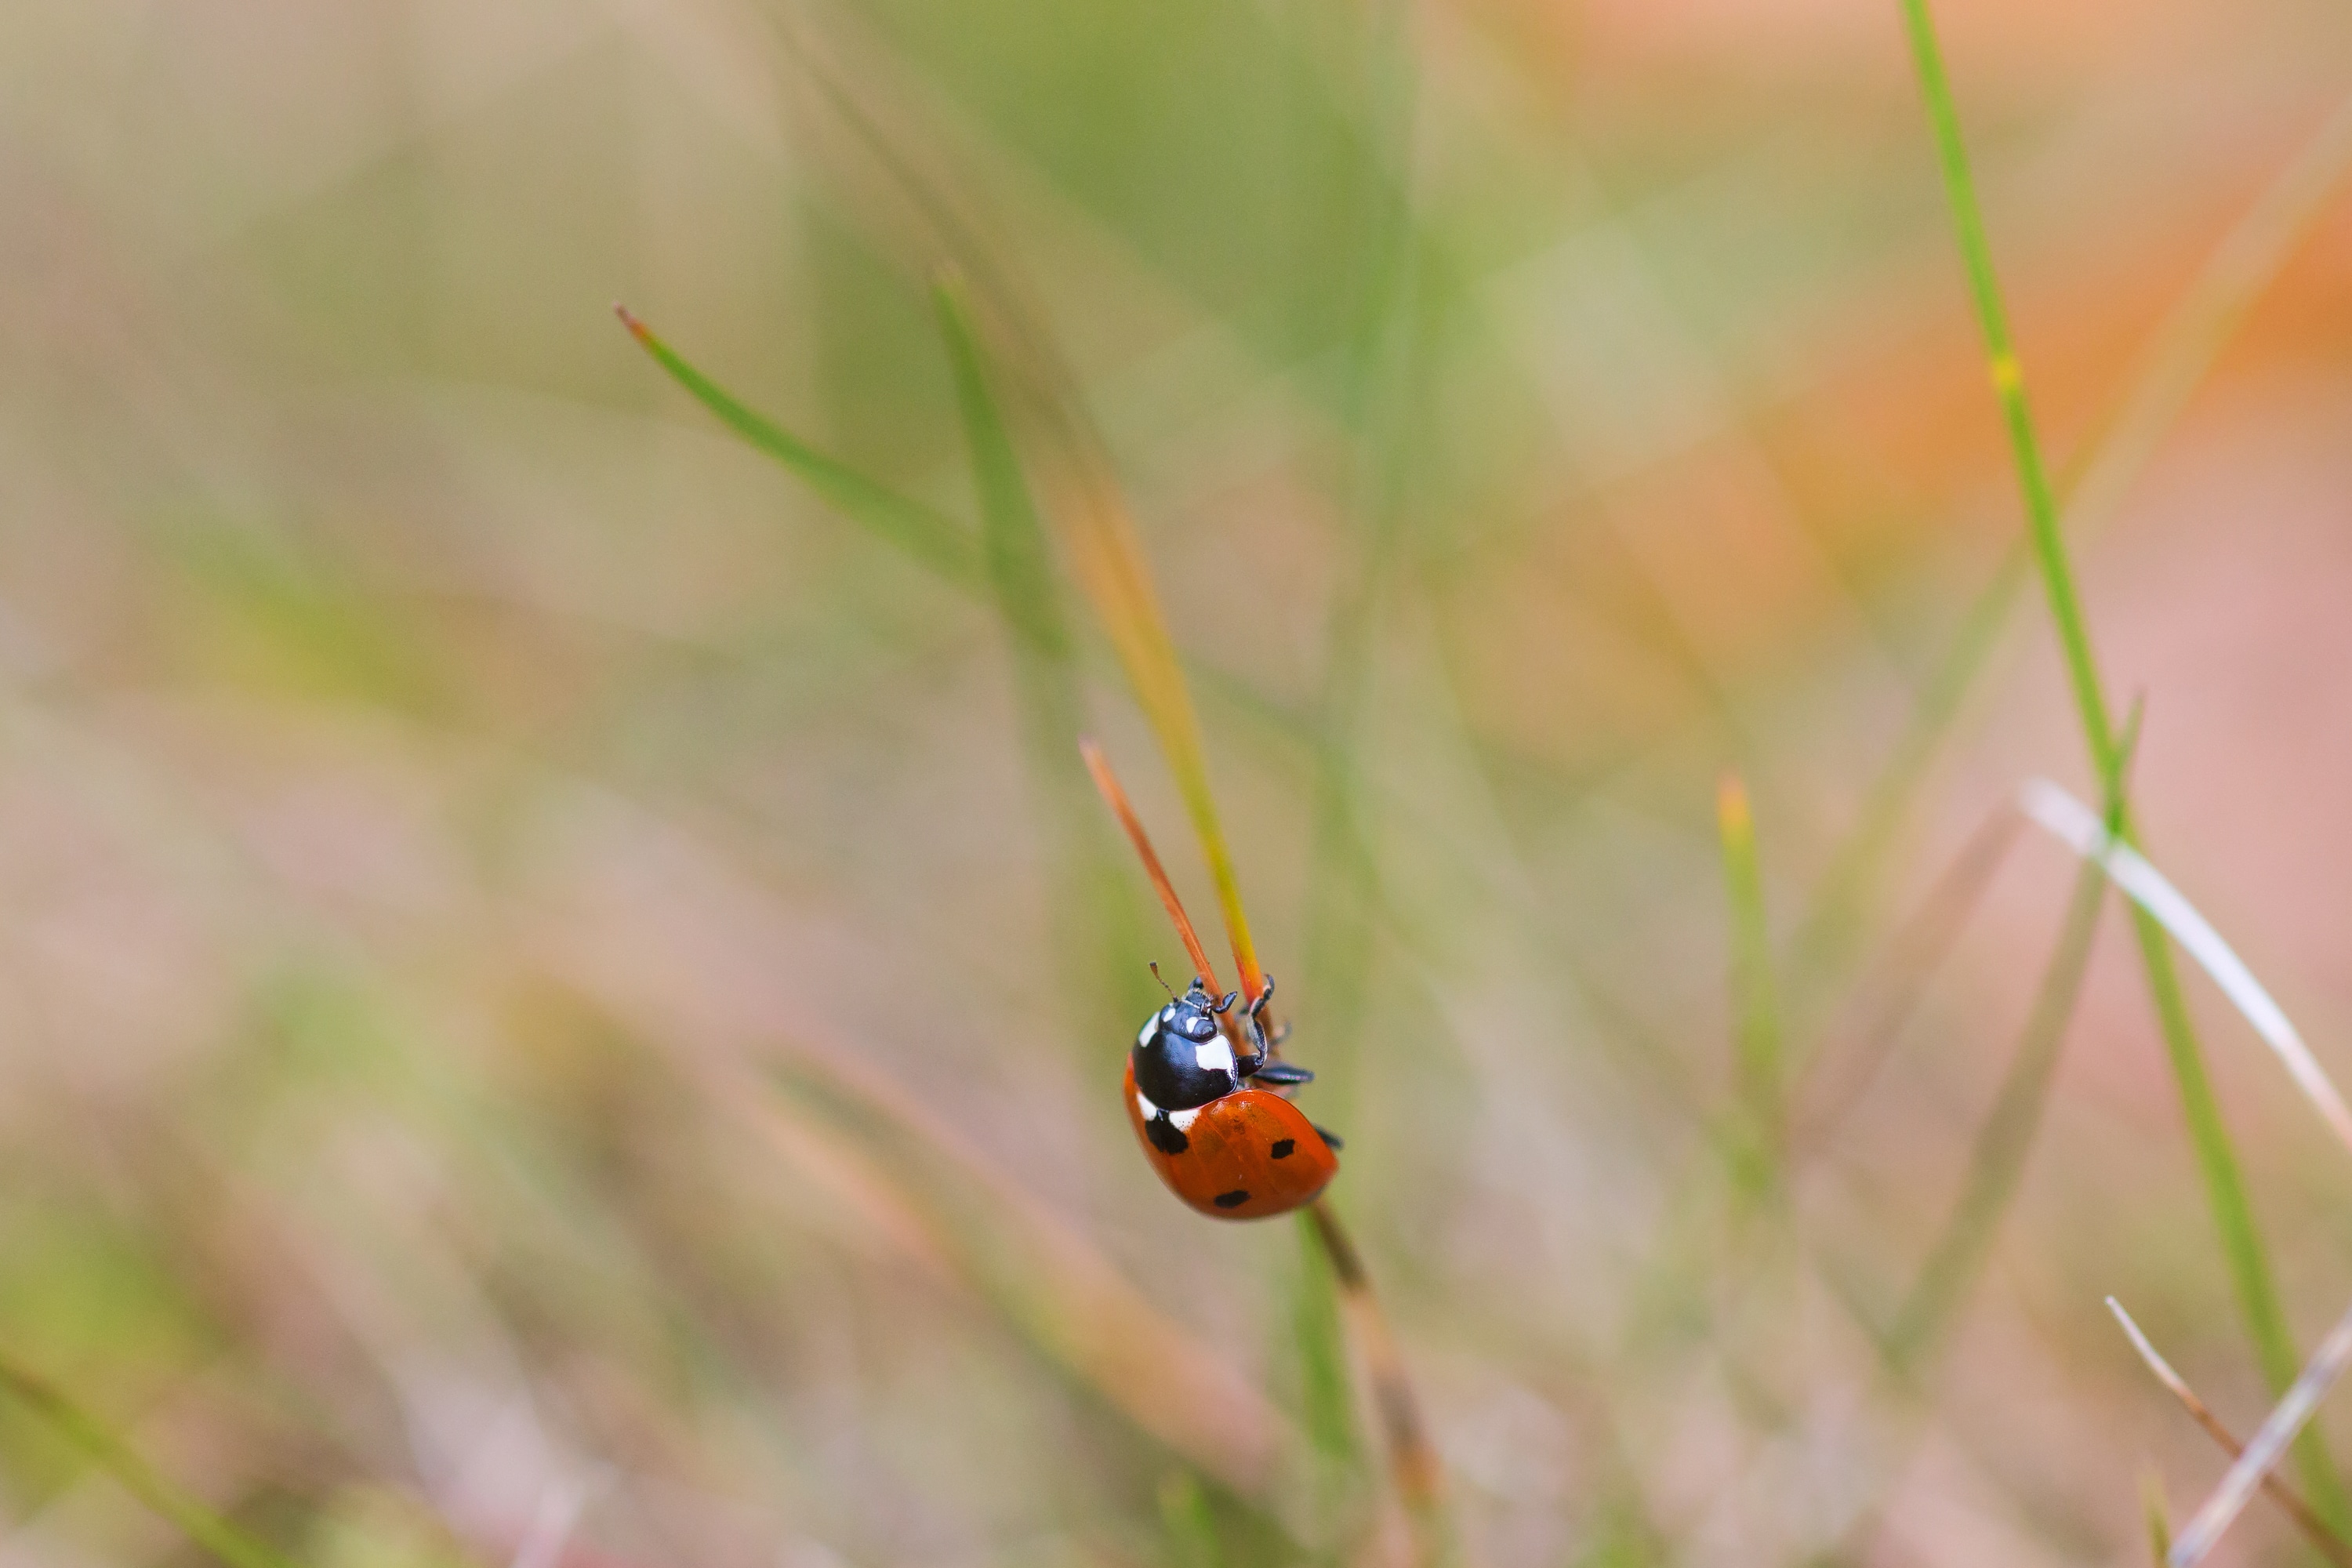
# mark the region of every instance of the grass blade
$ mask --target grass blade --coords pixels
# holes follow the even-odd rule
[[[1159,1489],[1158,1497],[1162,1525],[1168,1540],[1169,1559],[1175,1568],[1222,1568],[1223,1554],[1209,1499],[1195,1475],[1180,1469],[1165,1477]]]
[[[1176,784],[1209,868],[1243,989],[1255,997],[1265,984],[1209,779],[1198,718],[1139,538],[1101,445],[1071,396],[1047,397],[1049,417],[1060,429],[1069,467],[1052,505],[1077,580],[1109,639]],[[1444,1477],[1386,1319],[1344,1227],[1327,1204],[1318,1203],[1308,1214],[1371,1372],[1374,1395],[1389,1438],[1392,1473],[1415,1525],[1424,1563],[1450,1554],[1450,1531],[1444,1511]],[[1139,822],[1098,747],[1086,741],[1081,747],[1097,785],[1126,829],[1202,976],[1213,980],[1213,971]],[[819,73],[828,91],[927,210],[952,235],[963,232],[950,208],[889,147],[887,140],[826,73]],[[1050,386],[1064,381],[1050,372],[1057,359],[1013,289],[995,289]]]
[[[868,1234],[970,1289],[1076,1382],[1136,1429],[1255,1505],[1264,1506],[1276,1460],[1294,1442],[1286,1419],[1222,1352],[1154,1305],[1100,1249],[943,1119],[920,1107],[888,1080],[835,1051],[803,1050],[770,1090],[740,1074],[714,1075],[714,1089],[779,1152],[856,1215],[877,1215],[887,1222]]]
[[[1046,506],[1068,551],[1074,574],[1106,632],[1177,784],[1208,866],[1244,988],[1254,996],[1264,979],[1209,782],[1198,721],[1137,533],[1101,446],[1070,390],[1072,380],[1015,279],[995,266],[987,247],[945,193],[919,171],[842,80],[812,51],[795,47],[793,53],[862,143],[879,158],[894,184],[918,205],[939,242],[964,261],[1013,331],[1024,385],[1045,388],[1041,400],[1067,460]]]
[[[689,393],[749,443],[785,466],[844,514],[938,574],[951,585],[974,593],[989,586],[981,543],[953,517],[898,492],[816,449],[741,403],[686,360],[639,319],[618,305],[614,310],[646,351]],[[1202,679],[1243,714],[1286,734],[1294,734],[1305,722],[1301,714],[1225,672],[1206,670]],[[1089,662],[1100,651],[1088,644]]]
[[[1097,1004],[1071,1021],[1090,1037],[1110,1037],[1132,1021],[1112,999],[1131,994],[1138,981],[1139,915],[1127,895],[1116,852],[1087,803],[1079,768],[1086,709],[1079,666],[1046,533],[994,385],[996,381],[961,276],[944,272],[934,286],[934,305],[958,396],[980,504],[982,557],[985,584],[1012,642],[1015,696],[1045,840],[1055,848],[1055,889],[1048,919],[1059,969],[1066,974],[1093,973],[1103,982],[1096,987],[1063,986],[1074,995],[1091,994]]]
[[[1854,827],[1834,851],[1793,943],[1793,965],[1800,973],[1815,979],[1849,952],[1862,926],[1870,897],[1911,806],[1979,675],[1988,664],[2031,567],[2022,545],[2007,552],[1986,586],[1972,600],[1934,669],[1918,692],[1893,751],[1865,793]]]
[[[1244,994],[1255,997],[1265,980],[1241,900],[1238,879],[1215,807],[1199,722],[1138,537],[1123,500],[1097,463],[1088,463],[1065,511],[1064,531],[1078,581],[1105,628],[1180,793],[1208,868]]]
[[[2116,839],[2094,814],[2053,782],[2034,778],[2020,789],[2020,805],[2026,815],[2108,878],[2158,922],[2199,963],[2284,1065],[2294,1082],[2340,1142],[2352,1151],[2352,1111],[2283,1010],[2229,945],[2184,896],[2134,847]]]
[[[2078,713],[2100,778],[2107,779],[2116,773],[2116,734],[2110,721],[2085,620],[2068,564],[2057,510],[2026,395],[2022,369],[2014,350],[1954,103],[1926,0],[1901,0],[1970,291],[1987,351],[1990,376],[2000,405],[2023,497],[2032,550],[2059,636]]]
[[[934,287],[933,300],[952,370],[981,500],[982,563],[1001,614],[1032,653],[1056,663],[1067,663],[1071,653],[1069,634],[1062,616],[1045,533],[1008,429],[990,385],[990,378],[961,280],[947,274]],[[1076,726],[1074,713],[1068,725],[1074,742]]]
[[[743,439],[786,468],[842,514],[950,579],[966,585],[976,584],[981,575],[981,553],[970,532],[951,518],[886,487],[855,468],[818,450],[745,405],[693,365],[625,308],[615,304],[615,313],[638,343],[686,391]]]
[[[1782,1026],[1750,804],[1743,784],[1736,775],[1726,775],[1718,788],[1717,821],[1733,933],[1733,989],[1736,1016],[1736,1067],[1740,1123],[1733,1152],[1737,1177],[1749,1198],[1765,1198],[1780,1189],[1786,1135],[1782,1089]]]
[[[1335,1276],[1331,1261],[1317,1235],[1313,1215],[1300,1216],[1298,1281],[1293,1302],[1294,1338],[1297,1351],[1302,1415],[1306,1433],[1317,1453],[1337,1468],[1350,1465],[1357,1451],[1357,1431]]]
[[[1100,746],[1090,738],[1080,742],[1081,752],[1100,794],[1128,837],[1200,976],[1213,992],[1220,990],[1213,967],[1146,831]],[[1229,1015],[1219,1015],[1230,1031],[1236,1026]]]
[[[1926,1352],[1937,1341],[1982,1264],[2025,1165],[2092,955],[2106,887],[2096,872],[2087,868],[2076,879],[2057,942],[2046,965],[2023,1033],[1975,1146],[1963,1191],[1887,1335],[1889,1352],[1897,1366],[1915,1370]]]
[[[2079,538],[2110,516],[2252,306],[2286,264],[2352,169],[2352,97],[2347,97],[2261,192],[2213,250],[2158,326],[2128,385],[2061,482],[2063,531]],[[1859,924],[1859,908],[1962,702],[1988,661],[2028,576],[2030,555],[2022,542],[2009,552],[1973,602],[1924,687],[1893,752],[1870,788],[1855,828],[1838,850],[1795,942],[1797,968],[1809,973],[1843,950]]]
[[[1950,89],[1926,0],[1900,0],[1942,171],[1944,183],[2021,489],[2033,554],[2057,629],[2094,772],[2113,801],[2124,763],[2120,739],[2112,727],[2026,396],[2023,376],[2011,342]],[[2133,927],[2208,1196],[2254,1350],[2274,1391],[2294,1384],[2300,1363],[2244,1189],[2238,1160],[2214,1097],[2164,929],[2145,909],[2134,907]],[[2306,1489],[2330,1523],[2342,1530],[2352,1511],[2319,1433],[2315,1428],[2297,1447]],[[2129,823],[2117,815],[2116,835],[2129,843]]]
[[[1453,1559],[1455,1549],[1448,1507],[1444,1472],[1388,1321],[1349,1235],[1328,1200],[1317,1200],[1306,1213],[1330,1266],[1341,1309],[1351,1324],[1364,1360],[1372,1399],[1387,1439],[1393,1485],[1414,1531],[1419,1563],[1425,1568]]]
[[[1424,284],[1413,157],[1420,98],[1412,6],[1403,0],[1376,0],[1353,9],[1363,65],[1356,81],[1368,153],[1358,184],[1351,267],[1334,285],[1350,302],[1334,405],[1349,448],[1335,498],[1341,513],[1360,520],[1354,549],[1344,561],[1328,616],[1316,706],[1315,794],[1303,947],[1307,978],[1314,999],[1317,1056],[1336,1085],[1348,1083],[1368,1005],[1381,879],[1374,851],[1373,788],[1365,765],[1379,637],[1391,623],[1386,607],[1405,559],[1420,463],[1431,423],[1424,363],[1442,291]]]
[[[2352,96],[2346,97],[2278,172],[2215,247],[2159,325],[2124,401],[2094,438],[2067,497],[2065,511],[2070,532],[2101,521],[2112,512],[2254,304],[2322,215],[2352,168]]]
[[[1150,1298],[1066,1211],[974,1140],[967,1124],[928,1105],[808,1015],[794,991],[744,983],[746,974],[765,974],[778,933],[761,895],[716,859],[684,847],[677,869],[572,901],[545,927],[547,984],[601,1034],[656,1045],[728,1137],[742,1132],[788,1163],[791,1184],[817,1195],[808,1207],[852,1252],[915,1268],[971,1296],[1104,1411],[1260,1511],[1266,1509],[1283,1457],[1297,1450],[1293,1425],[1234,1360]],[[669,874],[740,890],[707,907],[677,893]]]
[[[2106,1304],[2143,1362],[2199,1426],[2234,1460],[2243,1456],[2243,1447],[2154,1347],[2139,1327],[2114,1297],[2107,1297]],[[2261,1477],[2261,1489],[2286,1512],[2316,1550],[2339,1568],[2352,1568],[2352,1546],[2336,1534],[2272,1470]],[[2160,1563],[2169,1552],[2168,1542],[2160,1544],[2157,1555]]]
[[[2231,1278],[2263,1374],[2275,1391],[2284,1392],[2297,1376],[2297,1354],[2244,1189],[2236,1157],[2210,1084],[2160,924],[2137,907],[2133,924],[2168,1053]],[[2344,1531],[2348,1513],[2342,1487],[2320,1434],[2314,1428],[2297,1443],[2297,1458],[2306,1490],[2334,1528]]]
[[[2193,1568],[2210,1550],[2308,1419],[2326,1393],[2352,1360],[2352,1308],[2347,1308],[2306,1366],[2173,1545],[2168,1560],[2170,1568]]]
[[[893,184],[919,207],[938,242],[964,262],[1009,327],[1024,386],[1035,388],[1065,464],[1048,495],[1047,511],[1067,550],[1074,574],[1108,637],[1176,783],[1207,865],[1244,992],[1255,996],[1265,981],[1209,780],[1198,719],[1141,545],[1099,437],[1080,408],[1071,376],[1017,278],[995,265],[975,226],[966,221],[945,192],[920,173],[843,81],[812,51],[794,47],[794,55],[854,133],[881,162]]]
[[[7,1360],[0,1359],[0,1386],[25,1405],[56,1434],[119,1482],[127,1490],[230,1568],[294,1568],[291,1560],[228,1521],[163,1473],[106,1424],[87,1412],[46,1380]]]
[[[1815,1154],[1872,1086],[1937,972],[1981,903],[2022,826],[2022,818],[2010,803],[2002,802],[1981,823],[1889,942],[1877,973],[1863,987],[1864,1003],[1854,1008],[1865,1020],[1854,1033],[1855,1047],[1837,1066],[1828,1087],[1811,1095],[1811,1108],[1792,1130],[1792,1144],[1806,1156]],[[1832,1074],[1827,1053],[1818,1051],[1791,1076],[1822,1079]]]
[[[1410,6],[1400,0],[1378,0],[1361,10],[1368,64],[1362,79],[1370,153],[1352,288],[1354,300],[1338,404],[1352,450],[1341,506],[1364,524],[1328,619],[1316,710],[1315,792],[1304,948],[1319,1056],[1338,1083],[1351,1082],[1370,994],[1381,894],[1368,777],[1363,763],[1381,610],[1403,553],[1412,456],[1416,446],[1423,292],[1416,260],[1412,152],[1417,98]],[[1397,1493],[1406,1500],[1421,1563],[1434,1563],[1450,1554],[1453,1534],[1436,1460],[1419,1447],[1419,1408],[1379,1304],[1334,1211],[1320,1204],[1300,1219],[1301,1257],[1292,1306],[1298,1343],[1304,1417],[1318,1455],[1328,1517],[1336,1516],[1361,1489],[1354,1394],[1341,1315],[1352,1296]],[[1390,1347],[1384,1363],[1371,1347]]]
[[[2061,930],[2020,1042],[1975,1147],[1962,1194],[1895,1320],[1887,1344],[1896,1366],[1914,1370],[1948,1325],[1984,1261],[2030,1153],[2091,958],[2105,890],[2105,878],[2088,865],[2078,874]],[[2124,768],[2136,752],[2145,706],[2136,700],[2126,721],[2116,774],[2107,781],[2108,821],[2121,822],[2126,811]],[[2014,825],[2022,816],[2011,808],[2001,815]]]
[[[2150,1561],[2158,1568],[2164,1568],[2170,1550],[2170,1532],[2160,1477],[2152,1470],[2143,1471],[2142,1481],[2143,1513],[2151,1552]]]

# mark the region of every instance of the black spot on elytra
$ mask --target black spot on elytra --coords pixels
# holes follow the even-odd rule
[[[1219,1208],[1233,1208],[1247,1202],[1251,1195],[1246,1190],[1237,1190],[1215,1195],[1213,1201]]]
[[[1146,1135],[1155,1149],[1171,1156],[1185,1152],[1189,1147],[1189,1140],[1186,1133],[1173,1125],[1170,1119],[1162,1115],[1149,1119],[1145,1124]]]
[[[1291,1155],[1295,1149],[1295,1140],[1285,1138],[1275,1142],[1270,1147],[1270,1158],[1276,1160],[1281,1160]]]

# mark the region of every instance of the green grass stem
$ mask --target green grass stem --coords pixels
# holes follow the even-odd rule
[[[1112,1001],[1131,1002],[1142,986],[1142,940],[1117,852],[1090,801],[1080,753],[1086,711],[1077,658],[1047,535],[993,385],[990,362],[960,278],[944,274],[934,288],[934,304],[957,392],[980,504],[982,556],[986,586],[1013,646],[1015,696],[1044,836],[1055,846],[1055,887],[1050,916],[1059,973],[1098,973],[1100,1009],[1080,1009],[1071,1020],[1089,1037],[1112,1037],[1131,1022],[1123,1008],[1113,1016]]]
[[[2013,350],[1955,105],[1926,0],[1902,0],[1903,11],[1995,387],[2023,494],[2033,552],[2060,637],[2087,749],[2126,842],[2132,839],[2130,824],[2115,806],[2125,755],[2109,719],[2087,627],[2072,574],[2026,395],[2021,367]],[[2283,1394],[2296,1379],[2302,1366],[2244,1188],[2239,1161],[2216,1102],[2166,933],[2157,920],[2135,907],[2132,922],[2208,1198],[2258,1362],[2274,1391]],[[2296,1445],[2298,1462],[2315,1507],[2341,1532],[2352,1512],[2318,1430],[2307,1427]]]
[[[2094,949],[2107,880],[2103,867],[2086,862],[2074,887],[2060,931],[2017,1048],[1974,1147],[1962,1193],[1887,1334],[1887,1352],[1899,1371],[1911,1374],[1937,1347],[1979,1272],[2021,1178],[2035,1138]],[[2136,753],[2145,705],[2136,700],[2126,720],[2116,766],[2124,770]],[[2105,818],[2111,830],[2126,817],[2126,777],[2120,770],[2107,784]]]
[[[1351,274],[1336,280],[1351,303],[1337,402],[1349,446],[1339,504],[1362,524],[1327,626],[1314,728],[1315,786],[1303,949],[1318,1062],[1338,1086],[1354,1082],[1383,904],[1363,750],[1381,618],[1402,554],[1412,463],[1420,446],[1419,304],[1411,149],[1417,100],[1410,8],[1400,0],[1377,0],[1359,12],[1363,70],[1353,85],[1360,92],[1367,153],[1356,175],[1361,212]],[[1297,1331],[1305,1423],[1318,1454],[1326,1517],[1343,1530],[1366,1481],[1345,1332],[1343,1289],[1362,1319],[1368,1352],[1391,1342],[1385,1318],[1336,1215],[1321,1204],[1300,1218],[1301,1258],[1291,1311]],[[1372,1397],[1381,1411],[1391,1478],[1414,1525],[1418,1560],[1431,1565],[1452,1557],[1455,1537],[1433,1455],[1422,1452],[1417,1402],[1401,1359],[1392,1352],[1370,1365]]]
[[[293,1568],[293,1561],[230,1521],[167,1476],[105,1423],[88,1412],[46,1380],[5,1359],[0,1359],[0,1386],[38,1417],[48,1428],[189,1538],[230,1568]]]
[[[1222,1352],[1155,1304],[1095,1242],[954,1125],[845,1051],[803,1040],[769,1081],[772,1094],[751,1078],[719,1081],[719,1091],[737,1095],[746,1121],[860,1226],[919,1269],[967,1289],[1076,1391],[1147,1440],[1267,1519],[1274,1466],[1299,1445],[1287,1419]]]
[[[953,519],[876,481],[856,468],[824,453],[745,405],[688,361],[625,308],[615,305],[615,312],[637,342],[682,388],[749,444],[782,465],[843,514],[918,558],[941,574],[966,585],[976,584],[982,574],[981,550],[971,533]]]
[[[1298,1260],[1289,1301],[1293,1347],[1296,1355],[1301,1427],[1311,1447],[1317,1473],[1311,1478],[1319,1518],[1328,1525],[1342,1517],[1362,1483],[1360,1442],[1340,1303],[1331,1261],[1311,1216],[1303,1215],[1297,1218]]]
[[[1811,1108],[1792,1129],[1792,1159],[1817,1156],[1877,1078],[2004,863],[2026,820],[2013,805],[2004,802],[1979,825],[1888,942],[1870,988],[1870,1005],[1855,1009],[1865,1020],[1855,1036],[1856,1048],[1840,1058],[1819,1051],[1790,1068],[1792,1105],[1797,1102],[1803,1078],[1826,1079],[1834,1061],[1838,1080],[1814,1097]]]
[[[2162,1479],[2158,1473],[2151,1468],[2142,1472],[2141,1499],[2145,1531],[2150,1552],[2150,1560],[2155,1568],[2165,1568],[2170,1553],[2171,1535]]]
[[[1033,500],[1014,444],[991,385],[991,377],[961,281],[944,275],[932,290],[935,308],[952,371],[981,504],[981,556],[999,612],[1031,653],[1060,666],[1070,663],[1072,647],[1042,519]],[[1060,753],[1075,757],[1078,727],[1073,716]],[[1074,700],[1075,686],[1064,686]]]
[[[2031,568],[2022,544],[2005,552],[1992,577],[1970,603],[1931,676],[1920,689],[1892,752],[1866,792],[1853,828],[1837,847],[1792,944],[1792,970],[1802,978],[1827,971],[1853,948],[1873,889],[1915,801],[1979,674],[1989,663]]]
[[[2013,346],[1955,106],[1926,0],[1901,0],[1976,315],[1986,344],[1989,370],[2023,494],[2032,551],[2061,642],[2072,690],[2098,776],[2105,781],[2116,772],[2116,737],[2109,718],[2087,626],[2067,561],[2058,511],[2028,403],[2022,369]]]
[[[1991,1110],[1979,1133],[1961,1193],[1887,1334],[1887,1352],[1900,1372],[1913,1373],[1937,1347],[1978,1275],[2025,1167],[2092,955],[2106,889],[2105,876],[2096,866],[2086,866],[2075,879],[2059,936],[2043,973],[2031,1012]]]
[[[1782,1023],[1751,806],[1744,786],[1737,775],[1726,775],[1718,791],[1717,817],[1733,941],[1732,975],[1736,1037],[1735,1064],[1740,1115],[1733,1150],[1734,1166],[1740,1187],[1752,1198],[1766,1197],[1780,1189],[1786,1145],[1786,1120],[1783,1100]]]
[[[2158,327],[2123,393],[2059,480],[2062,530],[2078,540],[2110,516],[2257,300],[2281,271],[2352,171],[2352,97],[2347,97],[2270,182],[2216,246]],[[1818,974],[1850,951],[1881,868],[1937,755],[1990,658],[2032,569],[2032,552],[2022,540],[2009,551],[1973,601],[1920,690],[1894,751],[1866,793],[1855,826],[1839,847],[1792,945],[1791,969],[1801,978]]]
[[[1416,447],[1420,293],[1409,198],[1401,184],[1376,202],[1364,243],[1363,279],[1340,403],[1353,446],[1341,505],[1362,521],[1359,547],[1349,560],[1329,617],[1316,709],[1315,789],[1305,958],[1316,1010],[1318,1049],[1341,1080],[1354,1058],[1365,1009],[1381,898],[1362,747],[1377,660],[1376,637],[1403,556],[1412,455]],[[1383,116],[1410,121],[1410,88],[1392,84],[1382,94]],[[1393,5],[1377,7],[1379,26],[1401,36]],[[1398,125],[1391,159],[1402,163],[1410,124]]]
[[[1042,624],[1039,602],[1030,600],[1018,587],[1043,555],[1018,542],[1021,517],[1036,515],[1024,488],[1017,501],[1003,481],[1018,478],[1018,467],[982,474],[983,503],[1002,506],[1003,527],[976,535],[948,515],[903,495],[810,445],[730,394],[625,309],[615,311],[640,345],[688,393],[748,443],[782,464],[848,519],[906,552],[959,588],[1007,605],[1016,631],[1034,651],[1066,660],[1076,640]],[[1103,629],[1160,742],[1203,850],[1246,988],[1255,990],[1260,977],[1234,869],[1210,791],[1192,698],[1123,504],[1098,479],[1075,510],[1070,536]],[[1296,733],[1314,728],[1228,675],[1209,682],[1269,733]],[[1090,668],[1101,648],[1090,637],[1083,643]],[[960,385],[969,419],[970,390]],[[992,412],[988,417],[1001,435],[1002,420]]]
[[[1217,1532],[1213,1510],[1207,1492],[1194,1474],[1180,1469],[1164,1478],[1159,1489],[1158,1502],[1168,1549],[1167,1561],[1175,1568],[1223,1568],[1223,1554]]]

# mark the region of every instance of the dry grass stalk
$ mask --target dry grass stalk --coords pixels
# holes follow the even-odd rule
[[[2161,1355],[2118,1301],[2110,1296],[2105,1302],[2146,1365],[2195,1421],[2233,1461],[2242,1458],[2244,1447]],[[2345,1542],[2274,1471],[2263,1475],[2261,1488],[2294,1521],[2311,1544],[2338,1568],[2352,1568],[2352,1543]]]

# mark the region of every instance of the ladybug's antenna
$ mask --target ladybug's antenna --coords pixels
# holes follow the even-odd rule
[[[1171,1003],[1175,1001],[1174,994],[1160,973],[1157,963],[1153,962],[1148,964],[1156,981],[1161,984],[1163,990],[1169,996]]]

